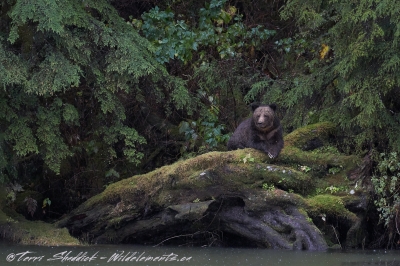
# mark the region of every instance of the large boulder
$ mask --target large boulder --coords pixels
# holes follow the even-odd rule
[[[157,169],[149,173],[131,177],[110,185],[100,194],[91,198],[57,223],[57,227],[66,227],[72,235],[92,243],[121,243],[158,245],[163,244],[214,245],[258,247],[289,249],[325,250],[329,246],[355,247],[360,246],[364,238],[362,221],[366,208],[362,203],[363,194],[359,190],[355,195],[349,194],[353,182],[346,178],[357,168],[360,158],[318,149],[327,145],[329,135],[328,131],[335,128],[331,124],[323,123],[289,134],[285,139],[285,147],[277,160],[271,160],[262,152],[252,149],[246,149],[227,152],[212,152]],[[314,148],[309,148],[316,139],[318,143]],[[351,206],[362,206],[352,210]]]

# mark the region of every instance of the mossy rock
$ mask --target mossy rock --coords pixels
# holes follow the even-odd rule
[[[306,199],[306,205],[305,209],[319,229],[323,231],[328,243],[331,243],[332,246],[339,245],[343,248],[352,248],[359,247],[365,244],[365,240],[367,236],[367,232],[365,228],[365,224],[366,212],[364,211],[357,214],[349,210],[351,205],[357,205],[358,208],[364,208],[365,211],[368,205],[362,202],[364,198],[352,195],[345,195],[341,196],[337,195],[325,195],[319,195]]]
[[[277,159],[271,159],[259,150],[247,149],[225,152],[212,152],[164,166],[146,174],[134,176],[109,185],[103,192],[91,198],[57,222],[56,226],[69,229],[77,238],[82,239],[91,236],[87,241],[93,243],[128,243],[155,244],[166,239],[175,239],[170,243],[185,244],[173,236],[184,234],[198,236],[198,232],[213,230],[223,232],[226,241],[241,241],[248,244],[263,247],[300,249],[322,249],[326,248],[319,229],[329,236],[325,242],[335,244],[336,231],[329,233],[330,227],[321,219],[323,214],[327,220],[338,218],[344,226],[339,233],[352,247],[360,244],[359,237],[351,237],[360,233],[360,216],[349,209],[356,196],[349,196],[347,191],[339,191],[344,195],[332,195],[325,189],[329,186],[343,187],[352,185],[346,178],[349,172],[358,166],[360,158],[337,153],[308,151],[301,150],[305,143],[315,137],[326,140],[335,127],[328,123],[319,123],[293,132],[285,137],[285,147]],[[57,229],[51,224],[27,221],[12,210],[4,206],[0,211],[0,229],[12,228],[9,238],[16,238],[20,243],[47,244],[79,244],[77,240],[68,235],[65,229]],[[45,238],[45,232],[52,232],[51,237]],[[213,243],[215,239],[201,239],[202,243],[209,240]],[[315,195],[318,191],[327,194]],[[296,223],[302,227],[296,229]],[[252,228],[251,232],[246,230]]]
[[[323,144],[327,144],[329,137],[335,131],[336,127],[333,123],[327,122],[320,122],[322,123],[311,124],[298,129],[288,134],[284,138],[285,146],[295,147],[302,150],[307,149],[307,144],[314,140],[319,140]]]
[[[335,127],[328,123],[320,123],[293,132],[286,137],[285,147],[279,158],[273,160],[260,151],[252,149],[244,149],[226,152],[212,152],[162,167],[146,174],[134,176],[109,185],[104,192],[91,198],[58,222],[58,226],[67,227],[79,237],[92,234],[94,243],[131,243],[154,244],[157,240],[164,243],[163,239],[175,239],[174,234],[193,234],[218,220],[226,234],[238,234],[245,238],[246,230],[243,224],[255,228],[247,240],[241,239],[246,243],[256,243],[263,247],[286,248],[297,248],[302,247],[314,249],[324,246],[319,239],[319,231],[312,222],[322,221],[320,215],[325,214],[329,218],[340,217],[347,228],[340,231],[342,235],[358,221],[356,215],[346,207],[345,196],[327,194],[314,196],[317,190],[328,193],[325,187],[334,185],[338,187],[349,186],[349,182],[346,178],[348,172],[357,167],[360,157],[348,156],[339,153],[304,151],[300,149],[305,141],[314,137],[326,138]],[[293,242],[281,229],[286,226],[295,232],[291,216],[303,226],[298,235],[304,235]],[[285,226],[272,225],[274,219],[281,221]],[[268,240],[257,237],[257,230],[261,230],[259,234],[272,239]],[[265,227],[277,233],[265,233]],[[235,214],[248,222],[235,219]],[[329,241],[334,244],[333,234]],[[322,230],[327,229],[322,225],[318,224]],[[303,170],[305,166],[309,167],[309,171]],[[175,244],[185,244],[175,240]],[[306,245],[307,240],[314,244]],[[188,214],[191,209],[196,212]],[[148,243],[150,237],[154,242]],[[266,220],[261,217],[271,217]]]
[[[40,221],[32,221],[25,219],[25,217],[6,205],[6,191],[4,187],[0,187],[0,233],[3,239],[15,243],[29,245],[58,246],[60,245],[65,246],[78,245],[82,244],[75,238],[71,236],[66,228],[58,228],[51,224]],[[24,193],[28,195],[30,193]]]
[[[348,219],[353,221],[357,220],[356,215],[347,209],[341,197],[334,195],[324,194],[322,195],[317,195],[306,200],[307,206],[307,211],[311,216],[315,217],[323,214],[325,215],[338,217]]]

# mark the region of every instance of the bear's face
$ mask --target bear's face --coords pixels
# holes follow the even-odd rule
[[[255,126],[259,131],[266,132],[270,131],[273,127],[274,126],[275,112],[274,106],[270,106],[266,105],[264,106],[257,106],[253,107],[253,121]]]

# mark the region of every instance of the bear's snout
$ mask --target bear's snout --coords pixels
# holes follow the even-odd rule
[[[271,124],[263,122],[258,122],[257,125],[258,128],[265,130],[271,128],[272,126]]]
[[[271,127],[273,123],[274,122],[270,120],[269,117],[267,117],[263,115],[259,117],[258,118],[256,121],[257,126],[263,128],[267,127]]]

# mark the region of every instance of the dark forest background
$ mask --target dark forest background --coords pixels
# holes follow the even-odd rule
[[[307,0],[268,1],[126,0],[0,0],[0,181],[11,186],[10,201],[15,200],[15,193],[23,188],[38,192],[28,196],[28,207],[34,201],[49,209],[32,219],[56,219],[90,197],[100,192],[109,184],[133,175],[143,173],[170,163],[214,150],[224,151],[230,135],[241,121],[250,114],[247,105],[253,102],[275,103],[286,134],[299,127],[328,120],[338,126],[334,138],[335,148],[345,154],[370,155],[372,180],[377,209],[384,224],[394,231],[399,209],[400,145],[400,115],[400,5],[394,1],[361,0],[349,1]]]

